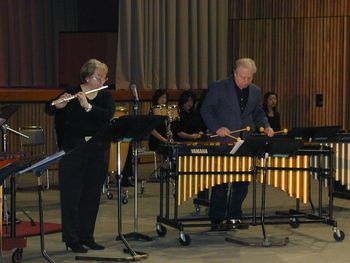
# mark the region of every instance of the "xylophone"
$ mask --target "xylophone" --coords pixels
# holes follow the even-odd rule
[[[13,171],[12,170],[16,163],[18,162],[25,157],[25,153],[13,153],[4,152],[0,153],[0,227],[0,247],[2,250],[3,246],[3,216],[4,214],[5,222],[5,226],[8,225],[9,221],[8,223],[7,211],[3,211],[3,201],[4,203],[3,196],[3,184],[8,174],[7,171],[9,170]],[[21,242],[21,247],[25,246],[25,242]],[[13,219],[14,222],[15,218],[16,217],[12,217]],[[7,206],[4,207],[7,208]]]

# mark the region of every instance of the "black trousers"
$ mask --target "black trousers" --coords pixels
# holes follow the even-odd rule
[[[232,184],[230,189],[229,198],[228,197],[228,184],[221,184],[216,186],[212,188],[211,193],[210,208],[209,215],[211,222],[220,222],[226,219],[238,219],[242,217],[242,204],[244,200],[247,195],[248,191],[249,182],[237,182]]]
[[[91,140],[91,142],[83,143],[67,154],[60,160],[59,167],[60,192],[62,227],[62,241],[69,243],[73,243],[83,241],[90,241],[94,240],[94,232],[96,219],[98,212],[102,187],[107,175],[109,151],[109,143],[103,142],[97,142]]]

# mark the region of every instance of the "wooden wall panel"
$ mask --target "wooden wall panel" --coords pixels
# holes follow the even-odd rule
[[[258,70],[254,82],[262,88],[263,93],[270,90],[277,92],[279,96],[279,110],[281,114],[283,126],[290,128],[298,126],[309,126],[340,125],[346,130],[350,130],[349,121],[350,112],[349,105],[349,74],[350,70],[349,63],[350,59],[349,54],[350,45],[349,36],[349,25],[350,1],[337,0],[333,1],[289,1],[285,0],[277,1],[268,0],[264,1],[251,0],[247,1],[231,1],[231,7],[230,34],[231,46],[233,50],[231,60],[235,60],[239,57],[251,57],[257,62]],[[323,94],[323,107],[316,107],[316,94]]]
[[[43,128],[45,136],[45,146],[28,146],[24,148],[21,148],[19,136],[12,132],[8,130],[7,143],[7,152],[17,152],[24,151],[29,153],[34,156],[42,154],[51,154],[59,150],[56,145],[56,138],[54,126],[54,118],[46,114],[44,110],[46,104],[42,103],[32,103],[15,103],[20,105],[19,110],[13,115],[12,115],[7,123],[9,126],[11,128],[18,131],[20,127],[29,126],[40,126]],[[151,101],[141,101],[139,108],[139,114],[148,115],[151,105]],[[115,105],[126,107],[128,110],[128,115],[133,115],[133,102],[122,102],[118,101]],[[177,103],[173,100],[169,100],[170,105]],[[2,150],[3,140],[0,140],[0,146]]]
[[[255,19],[278,18],[293,18],[316,17],[343,16],[350,16],[350,0],[230,0],[230,6],[229,17],[233,19]]]

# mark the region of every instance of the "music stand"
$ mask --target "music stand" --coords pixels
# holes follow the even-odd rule
[[[2,185],[5,180],[10,176],[15,174],[19,171],[28,167],[34,162],[32,161],[38,160],[37,158],[29,157],[18,157],[21,158],[13,162],[7,164],[7,165],[0,168],[0,185]]]
[[[120,145],[122,141],[127,141],[131,142],[135,141],[139,141],[146,137],[150,132],[164,122],[165,117],[161,116],[147,115],[139,115],[137,116],[122,116],[117,119],[113,119],[110,124],[108,131],[99,134],[97,138],[107,138],[112,141],[117,142],[118,152],[118,188],[118,201],[117,205],[118,215],[118,235],[117,239],[122,241],[126,248],[124,252],[130,253],[131,256],[122,258],[91,257],[87,256],[76,256],[75,260],[84,260],[107,261],[111,262],[134,261],[145,259],[148,257],[147,253],[137,251],[133,250],[122,233],[122,217],[121,194],[121,182],[122,178],[120,160]],[[137,198],[135,194],[135,199]]]
[[[133,140],[132,145],[133,167],[134,167],[133,171],[134,179],[134,232],[129,233],[124,235],[125,239],[141,240],[148,241],[152,241],[152,237],[142,234],[138,232],[138,152],[139,140]],[[136,97],[133,104],[133,116],[137,116],[139,112],[139,101],[137,97]]]
[[[342,126],[317,126],[313,127],[297,127],[288,132],[287,137],[289,138],[298,139],[302,139],[310,141],[324,141],[329,139],[333,137],[340,131],[341,127]]]
[[[4,105],[1,105],[0,108],[0,123],[3,135],[3,152],[7,152],[7,131],[10,131],[23,137],[28,138],[30,138],[28,136],[13,129],[7,124],[6,123],[11,116],[19,109],[19,105],[15,104],[8,104]]]
[[[44,171],[48,170],[48,166],[57,161],[63,156],[65,155],[65,151],[60,151],[39,161],[17,172],[15,175],[20,175],[27,172],[31,172],[31,171],[37,176],[38,188],[37,187],[38,192],[39,212],[40,234],[41,253],[43,257],[48,261],[46,262],[54,263],[54,261],[50,258],[45,249],[44,234],[45,236],[44,228],[43,205],[43,188],[41,180],[41,177]]]
[[[285,246],[289,241],[288,237],[281,241],[274,240],[274,242],[267,237],[264,223],[265,219],[266,195],[266,187],[267,159],[269,156],[282,157],[287,157],[295,154],[299,148],[301,148],[303,144],[303,141],[294,140],[285,138],[271,138],[264,136],[266,137],[251,137],[246,140],[236,151],[235,155],[240,156],[250,156],[254,158],[263,158],[263,162],[262,167],[263,171],[262,176],[263,176],[262,187],[261,212],[261,224],[263,235],[263,240],[259,242],[255,242],[242,240],[226,237],[225,240],[228,242],[249,246],[269,247],[272,246]],[[256,212],[253,210],[253,223],[255,220]],[[254,177],[257,173],[257,168],[255,164],[254,171]],[[256,209],[255,202],[257,201],[253,197],[254,209]]]
[[[18,110],[19,106],[18,104],[5,104],[0,106],[0,125],[4,124],[14,113]]]

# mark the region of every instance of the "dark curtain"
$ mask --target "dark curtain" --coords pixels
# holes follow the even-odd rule
[[[0,0],[0,61],[1,65],[0,72],[0,87],[23,86],[56,86],[58,83],[58,36],[60,31],[75,31],[77,26],[77,0]]]
[[[223,78],[227,76],[227,48],[228,0],[151,0],[120,0],[119,5],[119,22],[116,81],[116,86],[121,89],[128,89],[131,83],[135,83],[139,87],[146,89],[157,89],[161,88],[172,89],[196,89],[207,88],[212,81]]]

